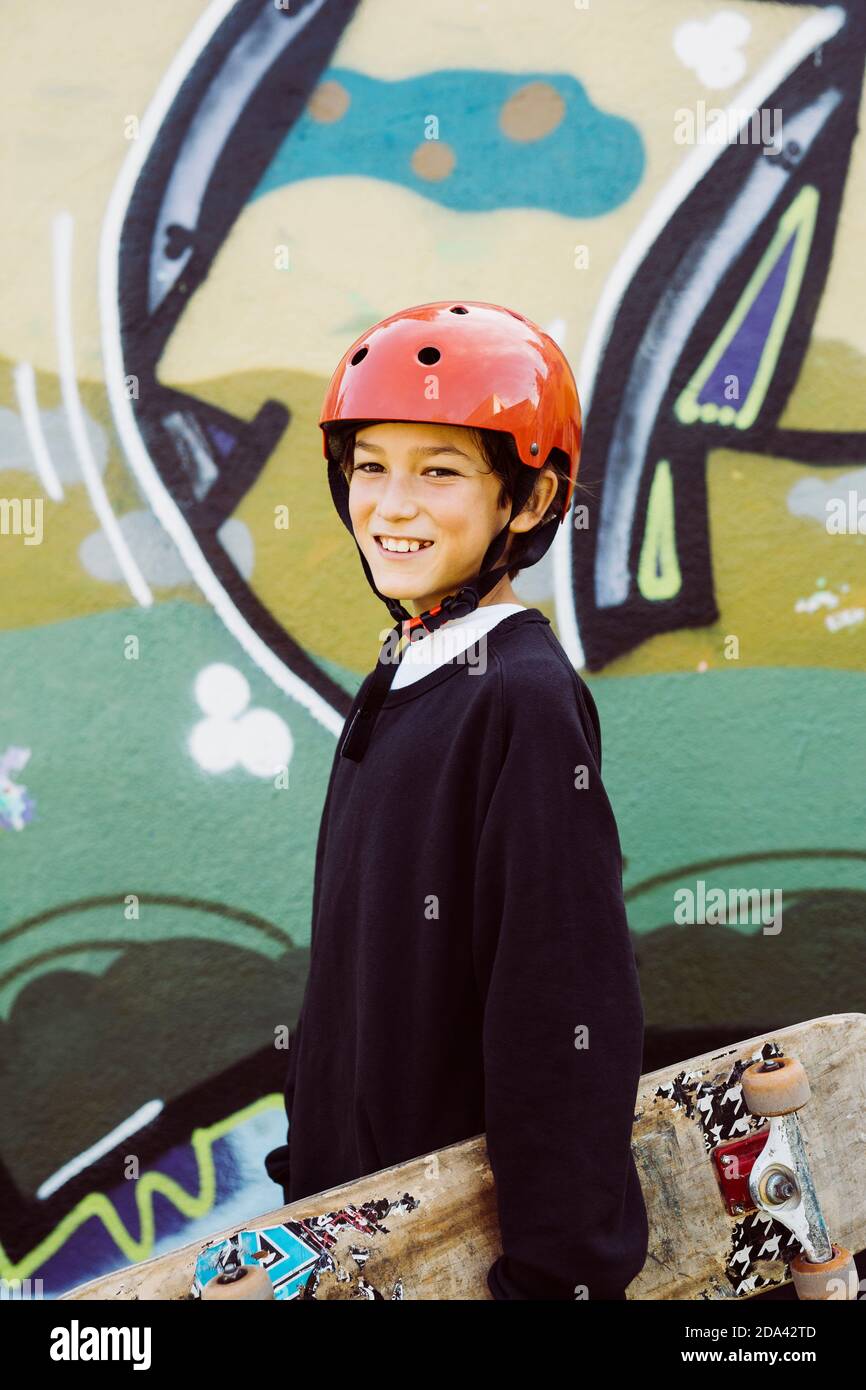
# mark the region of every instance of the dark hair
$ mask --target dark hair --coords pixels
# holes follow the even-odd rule
[[[476,428],[469,428],[473,441],[492,471],[500,478],[501,486],[497,502],[500,507],[510,504],[513,498],[517,481],[524,466],[520,459],[512,436],[502,431]],[[512,533],[508,573],[509,580],[513,580],[521,570],[520,559],[525,550],[529,535],[541,525],[550,524],[561,515],[569,480],[569,460],[564,451],[554,448],[550,452],[544,467],[553,471],[558,480],[557,490],[542,520],[529,533]],[[328,431],[329,450],[349,483],[352,474],[355,436],[366,424],[379,423],[375,421],[355,421],[342,425],[332,426]],[[531,493],[527,506],[532,502]]]

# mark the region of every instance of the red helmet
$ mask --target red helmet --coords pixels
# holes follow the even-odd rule
[[[512,435],[521,462],[539,471],[553,448],[559,448],[569,459],[570,478],[560,523],[569,508],[579,464],[582,434],[581,408],[575,380],[568,361],[556,342],[533,322],[513,310],[487,302],[446,300],[402,309],[366,331],[345,352],[329,383],[318,422],[323,432],[323,455],[329,459],[328,427],[341,422],[377,420],[441,423],[501,431]]]

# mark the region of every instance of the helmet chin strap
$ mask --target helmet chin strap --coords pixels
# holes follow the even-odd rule
[[[413,615],[396,599],[382,594],[377,588],[368,562],[354,534],[348,504],[348,484],[338,465],[331,458],[328,465],[328,477],[331,494],[340,517],[356,541],[364,572],[373,591],[386,605],[396,625],[387,635],[362,700],[342,738],[340,755],[360,763],[367,748],[378,714],[392,684],[396,670],[413,636],[434,631],[452,619],[475,611],[481,599],[494,589],[508,572],[509,564],[495,565],[506,545],[511,522],[522,510],[534,489],[536,477],[531,469],[525,468],[518,480],[508,521],[490,543],[475,579],[419,615]],[[537,563],[553,541],[554,529],[539,526],[521,558],[521,566]],[[403,631],[406,623],[410,624],[409,632]]]

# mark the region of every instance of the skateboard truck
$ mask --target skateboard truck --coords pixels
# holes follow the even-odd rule
[[[811,1092],[806,1071],[798,1059],[783,1054],[754,1062],[743,1072],[741,1080],[744,1100],[751,1114],[770,1119],[766,1141],[747,1174],[749,1194],[754,1205],[787,1228],[803,1248],[790,1264],[791,1274],[799,1299],[857,1298],[858,1280],[853,1255],[832,1241],[821,1211],[797,1114],[810,1099]]]

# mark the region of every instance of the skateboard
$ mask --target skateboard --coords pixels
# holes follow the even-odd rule
[[[745,1299],[793,1280],[800,1299],[856,1299],[860,1292],[852,1255],[866,1247],[866,1014],[849,1013],[822,1017],[715,1050],[642,1076],[637,1094],[632,1143],[649,1217],[649,1253],[643,1269],[627,1288],[627,1299]],[[278,1209],[251,1223],[82,1285],[62,1296],[67,1299],[194,1299],[226,1301],[268,1299],[491,1299],[485,1275],[500,1251],[494,1182],[482,1135]]]

